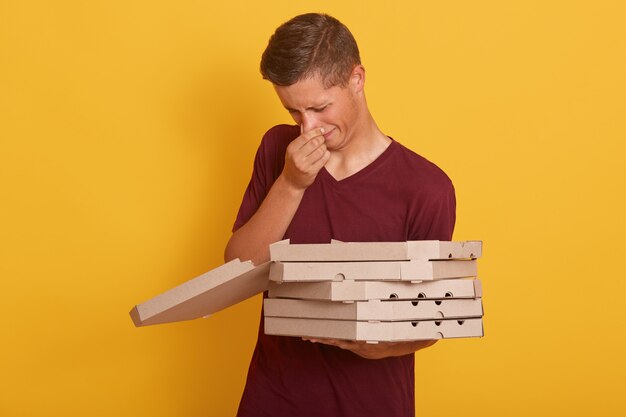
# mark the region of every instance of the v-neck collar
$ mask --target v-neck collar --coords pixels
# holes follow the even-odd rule
[[[391,142],[387,147],[376,159],[357,172],[341,180],[335,179],[324,166],[323,166],[318,175],[322,175],[322,178],[327,182],[336,187],[343,188],[357,182],[362,178],[368,175],[387,160],[395,151],[399,144],[392,138],[390,136]]]

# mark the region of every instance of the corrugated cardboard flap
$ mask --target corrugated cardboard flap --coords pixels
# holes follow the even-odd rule
[[[207,316],[262,292],[268,288],[269,280],[269,262],[256,267],[250,261],[242,262],[236,259],[165,292],[133,308],[130,313],[132,320],[136,326],[142,326],[195,319]]]
[[[287,262],[273,261],[270,267],[270,280],[278,282],[300,282],[353,280],[358,281],[418,281],[470,277],[477,276],[477,266],[475,259],[455,260],[429,261],[412,260],[408,261],[339,262]]]
[[[328,262],[381,261],[426,260],[469,259],[475,259],[482,256],[482,241],[439,241],[435,240],[398,242],[342,242],[334,240],[330,243],[316,244],[291,244],[289,240],[284,240],[270,245],[270,257],[271,261],[294,262]]]
[[[478,279],[443,279],[445,280],[427,281],[419,283],[392,281],[385,282],[377,281],[344,281],[306,282],[286,282],[282,283],[270,282],[269,291],[269,298],[290,298],[316,300],[341,301],[389,300],[398,299],[411,300],[415,299],[482,298],[482,287]]]

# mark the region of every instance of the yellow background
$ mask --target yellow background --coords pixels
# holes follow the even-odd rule
[[[236,411],[256,335],[260,298],[251,299],[205,320],[135,329],[127,313],[132,306],[221,264],[223,249],[250,174],[254,153],[266,128],[291,120],[258,72],[259,57],[276,25],[305,11],[327,11],[344,21],[357,37],[368,76],[366,88],[371,109],[382,130],[442,167],[455,183],[459,205],[455,240],[484,239],[484,258],[478,263],[485,288],[485,338],[444,341],[416,356],[417,415],[432,416],[615,416],[624,412],[625,347],[623,297],[626,293],[624,264],[626,112],[626,11],[622,1],[317,1],[219,2],[207,1],[0,1],[0,321],[0,416],[229,416]]]

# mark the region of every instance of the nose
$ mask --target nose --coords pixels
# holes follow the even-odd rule
[[[302,132],[307,132],[318,127],[320,127],[319,122],[315,116],[315,115],[310,112],[306,111],[308,112],[304,112],[301,116],[301,124],[300,122]]]

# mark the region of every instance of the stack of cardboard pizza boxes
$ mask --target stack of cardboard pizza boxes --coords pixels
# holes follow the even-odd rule
[[[404,341],[448,338],[479,337],[483,335],[483,315],[481,282],[477,279],[477,259],[482,255],[482,241],[455,242],[445,241],[430,241],[345,243],[336,241],[326,244],[291,244],[287,240],[270,245],[269,297],[264,300],[265,334],[274,335],[342,339],[371,342]]]
[[[482,241],[457,242],[431,241],[346,243],[335,241],[328,244],[292,244],[284,240],[270,246],[271,261],[257,266],[248,261],[233,260],[135,306],[129,313],[136,327],[189,320],[207,316],[269,289],[269,298],[264,299],[265,333],[273,335],[343,339],[369,342],[402,341],[483,336],[481,290],[477,274],[476,259],[482,255]]]

